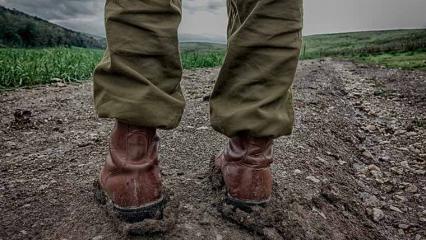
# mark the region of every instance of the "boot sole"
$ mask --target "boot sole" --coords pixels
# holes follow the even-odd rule
[[[128,223],[132,223],[141,222],[146,219],[161,219],[163,210],[166,202],[163,196],[158,200],[144,205],[136,208],[125,208],[115,205],[105,192],[102,189],[100,184],[98,180],[95,180],[94,185],[94,193],[96,201],[102,205],[107,205],[107,209],[112,209],[117,218],[123,221]]]
[[[233,198],[227,191],[226,197],[226,201],[232,205],[233,205],[240,208],[248,208],[256,206],[259,206],[264,207],[270,202],[271,198],[271,197],[265,200],[259,201],[243,200],[235,198]]]

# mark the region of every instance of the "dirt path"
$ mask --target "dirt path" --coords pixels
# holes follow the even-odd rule
[[[0,93],[0,239],[206,239],[426,239],[426,182],[425,171],[426,149],[426,72],[390,70],[327,60],[301,62],[295,87],[295,97],[297,117],[294,135],[276,140],[274,172],[275,178],[275,193],[273,202],[264,209],[254,209],[252,213],[227,207],[222,204],[222,192],[212,190],[209,178],[209,159],[223,146],[225,139],[209,128],[207,100],[217,69],[186,71],[183,82],[188,105],[180,127],[172,131],[160,131],[162,173],[172,202],[179,206],[173,210],[179,215],[175,228],[166,233],[142,237],[129,237],[115,229],[112,222],[93,200],[92,183],[103,161],[112,122],[97,119],[94,114],[91,97],[91,84],[51,86]]]

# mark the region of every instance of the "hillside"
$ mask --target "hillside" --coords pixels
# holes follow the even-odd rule
[[[104,41],[100,38],[95,37],[88,34],[73,31],[39,18],[31,16],[16,10],[13,10],[0,6],[0,47],[45,47],[68,46],[72,46],[88,48],[104,48]]]
[[[426,70],[426,29],[415,29],[413,30],[397,30],[377,31],[359,32],[317,35],[307,36],[304,37],[304,44],[301,55],[301,59],[313,59],[325,57],[336,57],[346,59],[364,61],[362,62],[380,64],[389,67],[394,67],[406,69],[421,69]]]

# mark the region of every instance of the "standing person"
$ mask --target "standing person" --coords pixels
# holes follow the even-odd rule
[[[179,124],[185,104],[180,85],[182,70],[179,53],[177,31],[181,18],[181,0],[107,0],[105,18],[108,47],[103,58],[94,73],[94,97],[98,117],[116,119],[110,142],[110,150],[100,176],[99,184],[119,213],[128,214],[141,220],[152,215],[163,200],[159,163],[157,152],[159,140],[155,129],[173,129]],[[229,199],[236,204],[262,204],[269,201],[272,193],[272,178],[271,171],[273,138],[291,134],[293,124],[292,85],[298,61],[301,44],[302,14],[302,0],[228,0],[228,47],[225,59],[210,100],[210,114],[212,127],[229,138],[229,142],[215,160],[216,170],[222,173]]]

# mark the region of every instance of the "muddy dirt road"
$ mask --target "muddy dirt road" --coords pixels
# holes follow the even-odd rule
[[[296,126],[293,136],[276,139],[275,162],[273,166],[275,195],[271,204],[265,208],[255,209],[251,212],[232,208],[223,204],[223,190],[212,190],[209,174],[209,160],[222,147],[226,140],[210,128],[208,118],[208,95],[211,90],[217,69],[185,71],[183,83],[187,104],[185,115],[178,129],[160,132],[161,141],[160,154],[164,183],[170,195],[170,203],[175,206],[172,210],[177,217],[173,227],[168,232],[141,237],[127,236],[115,226],[93,199],[92,184],[103,162],[112,121],[96,119],[92,104],[90,83],[75,85],[58,85],[0,93],[0,239],[205,239],[426,239],[426,182],[425,171],[426,149],[426,72],[391,70],[329,60],[301,62],[295,85]]]

